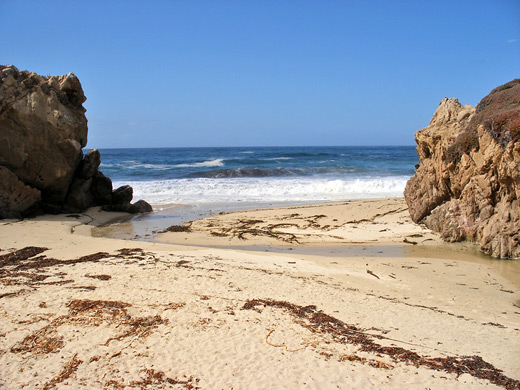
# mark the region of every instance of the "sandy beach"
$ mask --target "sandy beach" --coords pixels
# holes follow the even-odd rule
[[[520,289],[517,261],[492,261],[478,254],[475,247],[443,244],[436,234],[411,222],[404,199],[382,199],[223,213],[173,228],[149,243],[91,236],[93,226],[115,216],[92,209],[83,214],[38,217],[30,220],[0,220],[0,388],[11,389],[85,388],[90,389],[403,389],[439,389],[520,388]]]

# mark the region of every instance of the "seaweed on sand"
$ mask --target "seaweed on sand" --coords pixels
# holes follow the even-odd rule
[[[29,246],[31,247],[26,247],[22,249],[11,252],[0,256],[0,268],[11,265],[14,265],[19,262],[24,261],[41,253],[49,249],[48,248],[40,247],[33,247]]]
[[[73,372],[75,372],[82,361],[76,358],[77,354],[72,357],[72,358],[63,368],[58,375],[44,385],[43,390],[48,390],[54,388],[56,384],[60,383],[71,376]]]
[[[492,383],[510,390],[520,390],[520,381],[505,376],[502,371],[478,356],[453,356],[430,358],[401,347],[384,346],[374,341],[374,338],[386,338],[385,336],[373,335],[360,328],[346,323],[319,310],[313,305],[301,306],[284,301],[279,301],[267,299],[254,299],[246,301],[242,308],[244,310],[258,310],[256,306],[266,306],[281,309],[290,313],[295,322],[314,333],[328,334],[338,343],[349,344],[359,346],[360,351],[388,356],[395,361],[449,373],[453,373],[457,375],[468,374],[476,378],[488,380]],[[347,357],[343,360],[362,360]]]
[[[155,389],[162,385],[178,385],[185,389],[195,390],[201,388],[196,385],[200,380],[191,376],[188,378],[183,379],[173,378],[166,376],[164,372],[151,369],[145,369],[141,371],[145,374],[145,377],[138,381],[131,381],[129,386],[133,387],[140,386],[141,389],[145,389],[150,388]]]
[[[110,338],[106,341],[105,345],[109,343],[113,340],[121,340],[128,337],[143,338],[149,335],[153,330],[162,324],[169,322],[159,316],[137,317],[131,317],[128,313],[126,309],[130,304],[118,301],[90,300],[84,300],[76,299],[68,302],[69,313],[54,319],[48,325],[29,335],[11,348],[11,352],[15,353],[28,352],[34,354],[46,354],[59,351],[65,344],[63,337],[60,336],[57,329],[61,326],[67,324],[89,326],[97,326],[103,323],[114,324],[118,327],[122,326],[123,330],[119,335]]]

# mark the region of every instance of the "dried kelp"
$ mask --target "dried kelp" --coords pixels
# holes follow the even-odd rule
[[[8,297],[12,297],[17,296],[21,294],[25,293],[29,290],[25,289],[23,289],[13,292],[0,294],[0,299],[3,298]]]
[[[89,286],[73,286],[68,288],[70,289],[74,289],[86,291],[92,291],[96,289],[98,287],[94,286],[91,286],[91,285]]]
[[[49,249],[48,248],[40,247],[26,247],[19,250],[14,251],[0,256],[0,269],[6,266],[13,265],[19,262],[24,261],[41,253]]]
[[[61,285],[73,282],[72,280],[62,280],[47,282],[42,282],[46,279],[52,276],[64,276],[64,273],[60,273],[48,274],[48,268],[64,265],[73,265],[78,263],[91,262],[95,262],[111,256],[108,253],[100,252],[69,260],[61,260],[44,256],[46,255],[37,256],[48,249],[39,247],[26,247],[0,256],[0,279],[3,285],[26,285],[31,286],[47,284],[54,285]]]
[[[161,232],[161,233],[172,232],[191,232],[191,227],[188,225],[173,225],[162,231]]]
[[[64,341],[62,336],[58,334],[56,327],[57,328],[59,321],[52,321],[50,324],[27,336],[20,342],[16,344],[11,348],[11,352],[16,353],[20,353],[29,352],[34,355],[47,354],[57,352],[64,346]]]
[[[88,324],[97,326],[103,322],[113,322],[128,317],[126,307],[132,306],[130,304],[118,301],[113,301],[80,299],[76,299],[69,302],[67,305],[69,309],[69,314],[68,318],[76,323]]]
[[[77,354],[72,357],[72,358],[64,367],[56,377],[55,377],[44,385],[43,390],[48,390],[52,388],[57,384],[62,382],[71,376],[73,372],[75,372],[82,361],[76,358]]]
[[[422,356],[415,352],[401,347],[384,346],[374,341],[374,338],[387,338],[383,336],[369,334],[365,330],[349,324],[326,314],[319,310],[314,305],[306,306],[300,306],[284,301],[278,301],[267,299],[248,300],[241,309],[248,310],[257,309],[257,306],[265,306],[277,308],[289,312],[297,323],[314,333],[327,334],[339,343],[359,346],[360,351],[388,356],[396,362],[401,362],[419,367],[424,367],[457,375],[468,374],[476,378],[488,380],[492,383],[510,390],[520,390],[520,381],[505,376],[502,371],[478,356],[465,356],[457,357],[453,356],[433,358]]]
[[[112,256],[105,252],[99,252],[92,254],[80,257],[80,258],[68,260],[61,260],[52,258],[48,258],[45,256],[41,256],[30,261],[25,263],[21,264],[14,268],[15,271],[18,271],[30,269],[37,269],[50,267],[62,265],[70,265],[87,262],[96,262],[102,259],[108,258]]]
[[[110,280],[112,276],[104,274],[96,275],[86,274],[85,277],[96,279],[104,281]]]
[[[141,248],[123,248],[116,251],[120,254],[114,256],[114,257],[119,258],[128,258],[140,260],[144,260],[147,253]]]
[[[344,355],[339,358],[339,361],[354,361],[359,362],[363,364],[366,364],[373,367],[383,369],[391,369],[395,367],[392,365],[380,360],[376,359],[370,359],[362,357],[352,354],[348,355]]]
[[[270,225],[263,227],[258,226],[265,221],[260,220],[254,220],[239,220],[236,225],[232,227],[221,228],[216,231],[212,231],[210,234],[221,237],[230,236],[243,240],[247,240],[248,236],[264,236],[290,243],[299,243],[295,234],[276,231],[275,229],[282,227],[297,226],[296,224],[280,223],[281,224]]]
[[[159,316],[140,317],[134,318],[129,315],[126,309],[130,304],[118,301],[90,300],[84,300],[76,299],[71,301],[67,304],[69,311],[68,315],[58,317],[51,321],[48,325],[28,336],[11,348],[11,352],[15,353],[28,352],[34,354],[46,354],[59,351],[64,345],[63,337],[60,336],[57,329],[63,325],[99,326],[103,323],[112,324],[123,328],[122,332],[118,335],[107,340],[106,344],[113,340],[121,340],[128,337],[134,336],[138,338],[142,338],[147,336],[158,326],[169,322]]]
[[[169,323],[167,319],[163,319],[158,315],[153,316],[132,318],[119,322],[129,328],[117,336],[110,338],[106,341],[105,345],[108,345],[111,341],[116,340],[121,340],[128,337],[132,336],[138,338],[142,338],[146,337],[156,328],[160,325]]]
[[[140,372],[144,374],[144,377],[137,381],[135,380],[126,382],[124,381],[119,382],[115,380],[110,380],[105,383],[105,389],[113,388],[114,389],[121,389],[129,387],[131,388],[148,389],[155,389],[174,388],[181,388],[189,390],[201,389],[197,384],[200,380],[192,376],[181,379],[168,377],[164,372],[146,368]]]

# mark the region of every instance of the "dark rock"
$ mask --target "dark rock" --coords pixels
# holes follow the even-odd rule
[[[8,169],[4,167],[0,166],[0,219],[5,218],[20,218],[29,215],[37,209],[41,200],[41,196],[40,191],[25,184],[17,178],[17,176]]]
[[[92,178],[97,172],[101,162],[99,150],[95,149],[91,149],[84,157],[79,166],[77,177],[87,180]]]
[[[86,180],[79,178],[75,178],[72,183],[69,194],[66,199],[65,206],[65,210],[68,212],[80,212],[94,205],[94,197],[91,192],[91,187],[93,179]]]
[[[132,204],[127,208],[126,212],[134,214],[139,213],[145,213],[152,212],[153,210],[152,206],[150,204],[143,200],[138,200],[138,201]]]
[[[63,207],[64,206],[60,205],[49,203],[42,202],[41,205],[41,211],[45,214],[51,214],[55,215],[60,214],[64,212]]]
[[[152,212],[153,210],[152,206],[142,199],[132,204],[128,202],[102,206],[102,210],[106,211],[115,212],[124,212],[134,214],[141,213],[145,213]]]
[[[101,172],[98,171],[94,176],[91,188],[91,192],[94,197],[96,204],[101,205],[108,205],[112,203],[112,194],[113,188],[111,179],[107,177]]]
[[[117,205],[128,203],[130,203],[133,197],[133,191],[132,187],[128,185],[125,185],[120,187],[113,191],[112,196],[112,204]]]
[[[87,121],[83,104],[86,100],[80,82],[74,74],[45,77],[26,71],[20,71],[14,66],[0,66],[0,218],[18,218],[43,212],[56,214],[64,211],[79,212],[96,205],[106,205],[105,209],[117,211],[140,212],[149,212],[152,208],[145,202],[137,202],[132,205],[133,189],[129,186],[123,186],[112,192],[112,181],[98,171],[101,159],[99,151],[92,149],[83,157],[82,149],[87,143]]]

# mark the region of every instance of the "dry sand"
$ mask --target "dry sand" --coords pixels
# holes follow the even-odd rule
[[[427,230],[411,223],[402,198],[222,214],[192,223],[189,232],[167,233],[158,239],[164,243],[150,243],[91,237],[92,219],[111,217],[94,210],[79,216],[46,216],[24,221],[1,221],[0,232],[0,388],[11,389],[89,388],[96,389],[146,388],[257,389],[443,389],[520,388],[520,289],[514,280],[503,277],[489,261],[465,261],[464,256],[436,255],[440,239]],[[341,251],[348,245],[356,245],[358,252]],[[411,248],[406,256],[398,255],[401,247]],[[325,255],[336,247],[340,253]],[[325,252],[311,246],[323,245]]]

